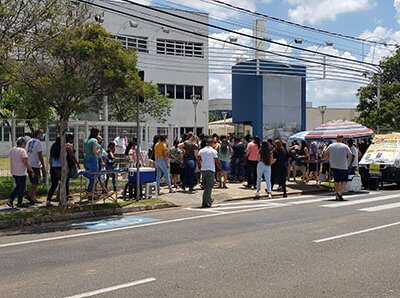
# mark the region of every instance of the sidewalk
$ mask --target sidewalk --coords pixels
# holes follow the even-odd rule
[[[255,190],[245,188],[242,183],[228,183],[228,189],[213,188],[212,196],[215,203],[226,201],[236,200],[253,199],[254,197]],[[187,207],[197,207],[202,205],[202,196],[203,192],[199,185],[195,187],[195,191],[191,194],[184,192],[180,189],[175,193],[168,193],[168,189],[163,189],[163,193],[159,198],[178,206]],[[288,196],[303,195],[302,194],[324,192],[329,191],[324,186],[317,185],[315,181],[310,181],[308,185],[300,183],[290,182],[287,183],[287,190]],[[275,191],[271,192],[274,198],[282,198],[282,192]],[[263,181],[262,186],[262,190],[260,193],[261,200],[266,194],[263,188],[265,188],[265,184]],[[275,184],[274,189],[276,190],[278,186]]]

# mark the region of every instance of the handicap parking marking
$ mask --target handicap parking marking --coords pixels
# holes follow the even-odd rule
[[[150,218],[135,216],[124,216],[122,217],[115,217],[107,219],[92,221],[88,221],[80,223],[72,224],[73,227],[80,227],[97,230],[101,230],[117,228],[122,227],[142,224],[147,223],[158,222],[158,219]]]

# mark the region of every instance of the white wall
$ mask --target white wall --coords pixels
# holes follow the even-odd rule
[[[153,23],[112,13],[106,11],[104,15],[104,21],[103,25],[111,34],[118,35],[142,37],[147,37],[149,53],[139,53],[138,58],[138,67],[145,72],[145,81],[151,81],[155,83],[182,85],[186,85],[203,86],[203,100],[198,104],[197,111],[197,127],[202,127],[206,132],[208,128],[208,39],[184,33],[166,26],[170,31],[167,33],[163,32],[161,26]],[[125,7],[124,11],[131,13],[137,16],[167,24],[171,26],[176,26],[204,34],[208,34],[208,26],[195,25],[191,22],[166,15],[133,5],[119,2],[109,2],[107,5],[116,9],[121,9],[121,6]],[[204,58],[166,55],[156,53],[156,41],[158,38],[172,40],[198,42],[203,43],[203,48]],[[160,124],[153,120],[150,120],[146,123],[151,126],[156,126],[194,127],[194,108],[191,100],[174,99],[171,115],[164,124]],[[174,10],[166,10],[179,15],[188,17],[194,20],[200,20],[208,24],[208,15]],[[128,25],[130,20],[137,22],[138,24],[137,28],[133,28]],[[94,2],[104,5],[104,1],[95,0]],[[119,7],[114,6],[110,3],[117,3]]]
[[[301,126],[301,78],[299,77],[264,76],[263,87],[263,134],[264,138],[274,137],[277,133],[282,137],[287,137],[299,130]]]

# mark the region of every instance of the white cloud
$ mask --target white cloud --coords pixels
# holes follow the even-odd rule
[[[336,0],[287,0],[288,4],[295,7],[290,9],[288,13],[291,20],[302,24],[306,23],[315,24],[320,22],[324,20],[329,20],[334,21],[337,15],[349,13],[371,9],[375,5],[374,0],[344,0],[340,1]]]
[[[396,9],[397,13],[398,22],[400,25],[400,0],[394,0],[394,8]]]
[[[237,16],[240,12],[239,11],[231,10],[224,6],[220,6],[210,3],[200,1],[186,0],[176,0],[173,2],[202,11],[206,12],[210,14],[210,16],[221,18],[228,18],[233,16]],[[246,1],[240,0],[225,0],[226,3],[255,11],[257,4],[264,3],[269,3],[275,0],[244,0]]]
[[[365,56],[364,61],[371,63],[377,63],[381,60],[395,53],[396,47],[392,44],[400,44],[400,31],[397,31],[379,26],[377,26],[373,31],[369,30],[365,30],[359,37],[365,39],[382,43],[386,43],[389,45],[378,44],[376,45],[372,44],[364,43],[364,52]]]

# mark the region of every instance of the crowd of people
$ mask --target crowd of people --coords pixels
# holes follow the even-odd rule
[[[332,174],[335,182],[336,199],[340,200],[349,175],[354,175],[360,158],[366,151],[369,145],[365,140],[356,144],[350,138],[345,145],[343,136],[338,136],[336,143],[296,141],[286,143],[279,139],[269,139],[262,142],[259,137],[247,135],[243,138],[230,136],[220,136],[216,134],[209,136],[201,135],[197,136],[190,132],[175,140],[172,147],[168,147],[169,141],[167,136],[163,135],[154,137],[152,146],[145,154],[137,145],[136,139],[128,140],[125,129],[111,142],[105,147],[98,128],[92,128],[88,137],[84,142],[84,155],[83,166],[86,171],[113,170],[135,167],[138,161],[141,166],[154,166],[156,170],[157,193],[161,195],[161,182],[163,177],[170,194],[180,188],[183,192],[193,193],[196,185],[200,185],[203,190],[203,208],[212,206],[211,191],[212,187],[228,188],[228,183],[245,183],[243,187],[255,190],[255,199],[259,198],[263,180],[266,184],[265,190],[268,198],[272,197],[273,186],[277,184],[284,197],[287,197],[286,181],[292,181],[306,184],[312,179],[318,183],[329,180]],[[37,130],[28,142],[22,137],[17,140],[16,146],[10,151],[11,171],[15,181],[15,188],[6,204],[14,209],[14,200],[18,197],[17,206],[22,208],[26,185],[26,176],[28,172],[31,185],[26,197],[31,204],[37,204],[36,193],[41,175],[45,176],[47,171],[43,158],[43,149],[40,140],[43,134],[43,130]],[[50,150],[49,162],[50,168],[51,184],[47,197],[47,206],[51,206],[51,200],[61,180],[61,161],[62,151],[67,156],[68,176],[66,183],[66,191],[69,196],[69,179],[77,177],[80,166],[75,154],[72,135],[66,134],[66,148],[61,149],[61,141],[58,137]],[[117,191],[116,173],[108,173],[99,182],[103,191],[107,193],[110,179],[113,191]],[[87,192],[92,194],[95,183],[94,175],[85,175],[88,179]],[[301,172],[301,181],[296,180],[298,168]]]

